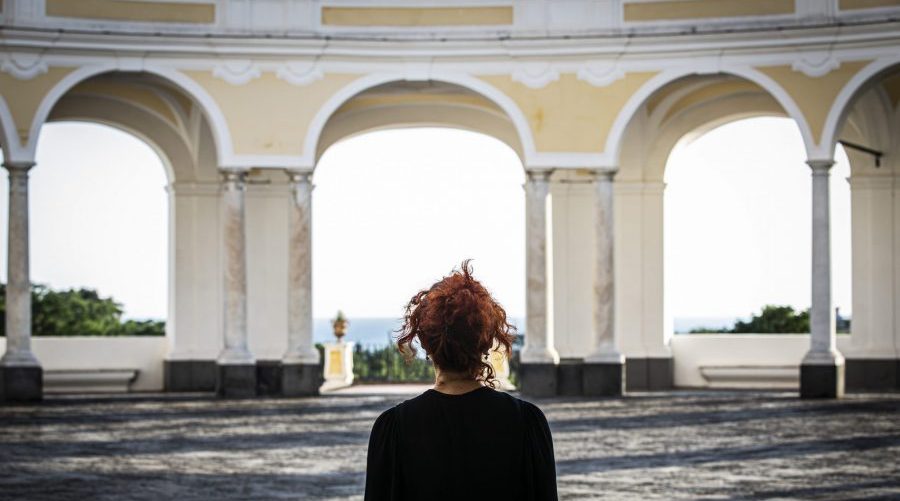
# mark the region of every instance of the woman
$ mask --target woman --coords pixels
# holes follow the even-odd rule
[[[408,304],[397,344],[401,352],[409,358],[415,355],[414,341],[418,340],[435,366],[435,384],[433,388],[384,412],[375,422],[369,441],[365,500],[540,500],[557,499],[554,455],[550,430],[543,414],[535,405],[494,390],[495,374],[487,359],[488,352],[495,345],[510,352],[513,335],[504,310],[472,275],[469,261],[464,261],[460,269],[414,296]]]

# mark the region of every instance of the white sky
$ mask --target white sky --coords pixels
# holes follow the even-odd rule
[[[330,317],[340,308],[352,317],[397,316],[412,293],[440,278],[464,258],[472,258],[476,273],[513,316],[524,316],[524,176],[517,156],[505,144],[484,135],[448,129],[410,129],[374,132],[342,141],[326,151],[314,177],[313,237],[314,317]],[[728,124],[673,152],[666,175],[667,306],[673,316],[745,316],[767,303],[790,304],[803,309],[809,305],[810,179],[797,129],[787,119],[759,118]],[[63,123],[44,126],[31,179],[31,252],[33,281],[59,288],[89,286],[124,303],[128,318],[166,317],[167,214],[164,171],[152,149],[128,134],[98,125]],[[850,312],[849,196],[847,159],[841,153],[833,173],[833,232],[836,305]],[[0,276],[6,278],[7,171],[2,170],[0,209]]]

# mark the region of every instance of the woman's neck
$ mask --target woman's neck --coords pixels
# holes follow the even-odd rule
[[[439,392],[452,395],[457,395],[467,393],[483,386],[481,382],[469,375],[461,372],[443,371],[435,366],[435,380],[434,389]]]

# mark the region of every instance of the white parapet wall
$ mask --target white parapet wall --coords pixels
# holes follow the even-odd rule
[[[44,370],[45,393],[149,391],[162,391],[164,382],[163,373],[163,362],[167,347],[167,338],[159,337],[32,337],[33,350]],[[0,352],[5,352],[6,339],[0,336]]]
[[[675,334],[670,341],[674,360],[674,383],[676,387],[691,388],[749,388],[772,389],[795,389],[799,387],[799,366],[803,357],[809,348],[809,334]],[[849,346],[850,336],[840,335],[838,339],[838,349],[843,350]]]

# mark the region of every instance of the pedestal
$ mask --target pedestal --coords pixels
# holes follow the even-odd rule
[[[335,343],[326,343],[324,353],[325,358],[324,365],[324,383],[321,388],[322,391],[328,391],[350,386],[353,382],[353,342],[346,342],[340,341]]]
[[[282,364],[282,380],[281,387],[282,395],[287,396],[314,396],[319,394],[319,390],[323,383],[322,365],[318,364]],[[351,367],[351,384],[352,382],[352,365]]]
[[[583,392],[585,396],[620,396],[624,394],[625,380],[625,367],[624,363],[616,362],[605,362],[601,363],[585,363],[582,368],[583,378]]]
[[[0,368],[0,401],[7,401],[11,402],[22,401],[41,401],[43,393],[43,372],[41,367],[37,366],[4,366]]]
[[[519,369],[520,391],[522,395],[532,397],[552,397],[557,395],[557,365],[552,363],[521,363]]]
[[[231,398],[240,398],[255,397],[257,393],[257,368],[255,363],[253,364],[219,364],[217,368],[217,373],[216,392],[219,396]]]
[[[505,350],[495,348],[490,351],[488,356],[489,362],[493,368],[496,384],[496,388],[507,391],[513,391],[516,389],[509,379],[510,373],[510,369],[509,360]]]
[[[800,398],[839,398],[843,396],[844,392],[844,373],[845,367],[844,363],[838,363],[834,364],[801,364],[800,377]]]

